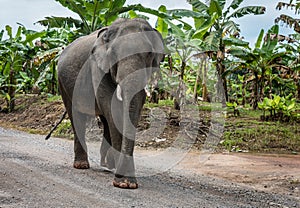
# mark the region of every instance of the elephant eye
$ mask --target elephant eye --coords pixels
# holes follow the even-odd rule
[[[146,55],[148,59],[149,58],[153,57],[153,53],[152,52],[148,52]]]
[[[115,28],[110,28],[103,34],[102,38],[105,43],[107,43],[112,40],[113,40],[117,31],[117,29]]]
[[[147,52],[146,54],[145,52],[146,60],[145,58],[147,65],[151,65],[154,59],[154,54],[151,52]]]
[[[96,47],[93,47],[91,51],[91,54],[94,54],[95,53]]]
[[[104,42],[108,42],[109,38],[108,36],[108,32],[105,32],[102,37]]]

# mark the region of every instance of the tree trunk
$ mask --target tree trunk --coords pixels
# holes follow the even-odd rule
[[[170,74],[174,73],[173,72],[173,63],[172,56],[170,55],[168,55],[168,62],[170,69]]]
[[[272,98],[270,96],[272,96],[272,92],[273,88],[272,80],[270,77],[269,82],[269,93],[267,94],[269,94],[269,98]]]
[[[57,62],[53,61],[52,68],[52,74],[51,87],[51,91],[52,95],[55,95],[57,91],[56,88],[57,90],[56,82],[57,84],[56,73],[56,63]]]
[[[247,84],[245,80],[242,84],[242,106],[245,106],[246,102],[246,84]]]
[[[223,62],[225,59],[225,46],[223,45],[220,46],[220,51],[217,52],[217,63],[218,81],[218,90],[217,88],[218,97],[221,98],[222,105],[225,107],[226,107],[226,103],[228,100],[228,96],[227,81],[225,76],[223,76],[225,71],[225,67],[223,63]]]
[[[294,81],[297,88],[296,92],[296,96],[295,96],[297,100],[300,100],[300,81],[299,72],[295,72],[295,76]]]
[[[197,91],[198,85],[200,81],[200,73],[202,69],[204,64],[203,65],[203,61],[202,59],[200,66],[197,70],[196,80],[195,82],[193,95],[194,101],[194,103],[197,103],[198,99],[198,95]]]
[[[183,80],[184,79],[184,75],[186,66],[186,62],[183,60],[182,62],[180,75],[180,79]]]
[[[206,83],[207,79],[207,60],[206,58],[202,60],[204,60],[204,65],[202,73],[202,98],[204,102],[210,102],[210,99],[208,95],[207,82]]]
[[[16,84],[15,73],[14,69],[11,68],[10,73],[9,82],[10,86],[8,88],[8,94],[9,98],[7,98],[7,107],[9,112],[12,112],[14,110],[15,106],[15,95],[16,87],[15,89]]]
[[[184,61],[182,61],[181,70],[180,72],[179,83],[178,89],[176,90],[174,102],[174,107],[176,110],[180,110],[181,105],[183,105],[185,96],[185,89],[183,80],[184,78],[184,74],[186,66],[186,62]]]
[[[297,84],[297,100],[300,100],[300,84]]]
[[[258,74],[256,73],[254,73],[255,79],[253,93],[253,109],[256,110],[258,106],[259,94],[259,81]]]
[[[259,91],[258,102],[262,100],[264,97],[264,93],[265,95],[264,91],[265,87],[265,71],[266,73],[265,69],[262,69],[262,72],[259,83],[259,89],[258,89]]]

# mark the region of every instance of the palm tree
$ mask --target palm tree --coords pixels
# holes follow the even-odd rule
[[[196,31],[193,38],[198,38],[203,39],[206,44],[206,51],[209,52],[216,65],[216,69],[218,77],[218,81],[219,97],[221,97],[222,103],[225,104],[228,100],[227,83],[226,76],[224,76],[224,72],[226,71],[224,63],[225,57],[225,53],[226,45],[231,44],[240,44],[245,45],[246,43],[236,38],[240,35],[240,30],[238,24],[234,22],[234,19],[240,18],[246,15],[252,14],[256,15],[265,14],[265,7],[259,6],[253,6],[239,7],[243,0],[233,0],[226,9],[225,7],[226,1],[224,0],[211,0],[207,3],[204,3],[199,0],[186,0],[193,6],[193,10],[205,15],[195,19]]]

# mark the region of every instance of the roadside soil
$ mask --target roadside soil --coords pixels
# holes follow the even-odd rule
[[[185,184],[191,184],[190,187],[198,186],[194,182],[193,178],[206,177],[213,177],[209,180],[221,180],[227,184],[236,184],[261,192],[273,194],[277,193],[285,197],[291,197],[296,200],[300,200],[300,155],[272,154],[229,153],[221,148],[215,148],[214,152],[208,152],[203,149],[203,145],[205,145],[205,137],[208,133],[209,125],[209,113],[203,112],[201,123],[202,129],[198,130],[197,138],[189,152],[184,158],[171,169],[170,175],[174,174],[177,177],[182,176],[189,179]],[[32,133],[46,134],[59,119],[65,109],[61,101],[56,101],[48,102],[46,97],[34,96],[29,96],[29,98],[17,99],[17,108],[15,112],[10,114],[0,113],[0,126],[7,128],[12,128],[25,131]],[[139,125],[141,139],[137,143],[136,153],[148,157],[163,152],[174,143],[174,138],[177,137],[179,129],[179,115],[169,109],[163,109],[167,112],[167,124],[164,130],[159,137],[153,138],[144,138],[141,132],[149,126],[149,109],[145,109],[140,126]],[[32,155],[29,154],[27,148],[31,145],[29,140],[25,142],[29,142],[24,148],[18,147],[11,153],[4,152],[1,145],[2,161],[1,167],[9,166],[12,170],[1,170],[4,175],[16,168],[16,171],[21,171],[24,166],[29,165],[19,160],[11,165],[9,162],[19,156],[13,156],[26,152],[25,156],[32,157],[30,161],[34,163],[34,157],[40,158],[37,151]],[[56,166],[59,165],[64,171],[69,172],[70,164],[70,158],[65,158],[61,159],[57,156],[53,156]],[[15,207],[10,205],[1,204],[1,200],[7,200],[7,192],[1,191],[1,189],[6,190],[8,186],[13,186],[12,182],[6,186],[0,188],[0,207]],[[66,142],[68,147],[68,155],[72,157],[72,149],[69,145],[72,145],[72,141],[64,139],[55,139],[56,142],[60,140],[64,143]],[[41,164],[46,172],[53,165],[49,157],[46,163]],[[96,128],[95,123],[89,132],[93,135],[101,133],[101,129],[92,130]],[[30,165],[24,174],[28,177],[32,169]],[[100,143],[93,138],[89,142],[93,145]],[[77,172],[73,174],[83,175],[83,172]],[[60,149],[59,142],[54,147]],[[265,207],[285,207],[280,205]],[[4,176],[0,174],[1,184]],[[7,138],[6,134],[4,141],[14,138]],[[0,99],[0,106],[4,104]],[[262,206],[248,206],[251,207],[264,207]],[[152,181],[149,183],[157,183],[157,181]],[[3,140],[0,133],[0,141]],[[57,154],[50,151],[49,154]],[[33,172],[39,171],[33,168]],[[96,167],[93,171],[98,172]],[[37,180],[33,183],[39,183]],[[21,193],[23,189],[19,188]],[[16,141],[15,137],[12,141]],[[105,186],[109,186],[107,182]]]

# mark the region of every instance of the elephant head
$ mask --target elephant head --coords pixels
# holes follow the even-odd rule
[[[163,58],[164,49],[161,35],[154,29],[150,26],[148,22],[142,19],[134,19],[130,21],[127,19],[119,19],[113,23],[110,27],[105,27],[99,30],[97,40],[92,50],[92,55],[96,63],[94,66],[105,73],[110,73],[113,82],[117,85],[117,89],[116,93],[118,100],[123,101],[124,97],[127,94],[121,91],[128,90],[136,84],[135,88],[141,86],[145,86],[149,77],[150,77],[153,72],[159,69],[159,65]],[[131,74],[135,78],[128,78]],[[127,83],[125,80],[127,76]]]

